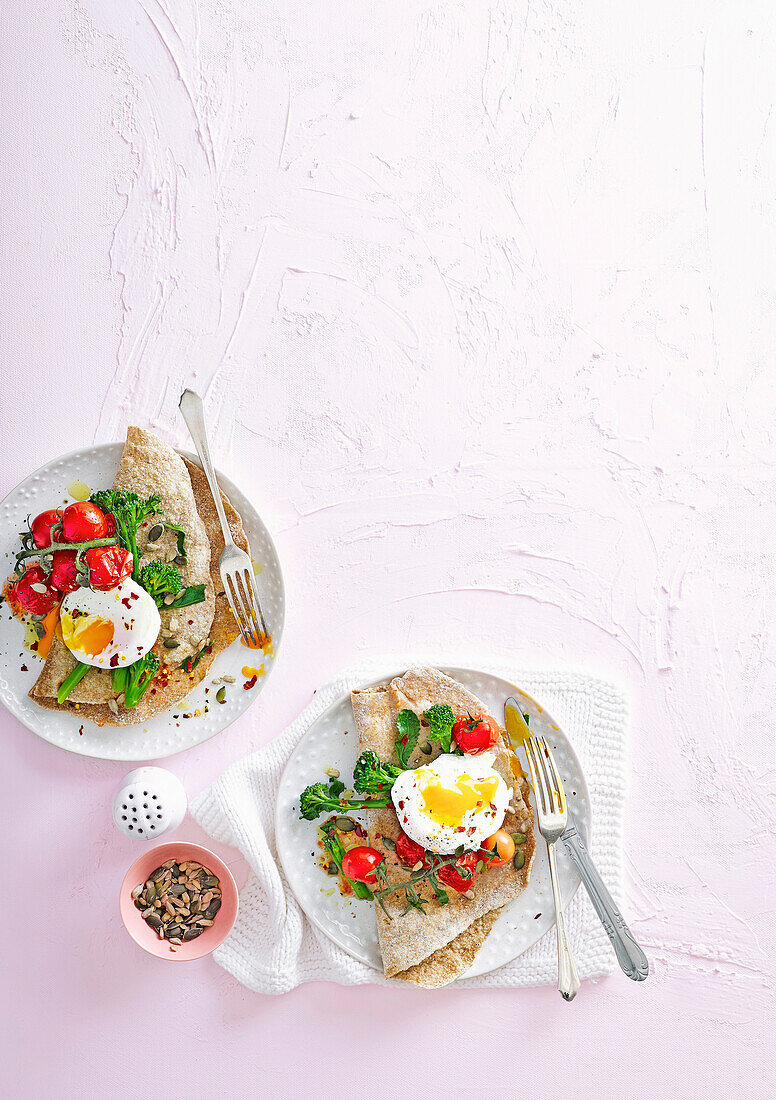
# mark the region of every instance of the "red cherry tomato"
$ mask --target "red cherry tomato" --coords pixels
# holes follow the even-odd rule
[[[126,550],[117,546],[91,548],[85,552],[84,558],[89,568],[90,585],[92,589],[103,591],[110,590],[116,587],[127,577],[131,575],[133,564],[133,555]]]
[[[357,846],[349,849],[343,858],[342,864],[343,872],[346,877],[354,881],[370,884],[376,883],[375,868],[382,862],[383,856],[373,848],[366,846]]]
[[[458,747],[465,753],[471,755],[477,755],[486,751],[491,748],[498,742],[500,735],[500,730],[496,721],[489,717],[467,715],[458,719],[452,729],[452,736]]]
[[[420,861],[424,869],[428,869],[431,865],[430,861],[421,845],[418,844],[402,831],[396,841],[395,849],[397,857],[404,866],[412,868]]]
[[[67,506],[62,515],[62,540],[71,543],[87,541],[107,537],[108,526],[105,515],[97,505],[90,501],[79,501]]]
[[[78,587],[75,550],[58,550],[51,556],[52,566],[50,577],[51,582],[58,591],[62,593],[74,592]]]
[[[460,893],[465,893],[473,884],[479,876],[476,871],[477,863],[480,857],[477,852],[467,852],[458,858],[454,864],[448,864],[438,869],[436,873],[438,878],[441,882]]]
[[[23,608],[32,614],[39,615],[47,614],[59,600],[59,595],[41,566],[35,565],[30,567],[15,585],[15,592],[16,598]]]
[[[36,516],[31,525],[31,529],[34,543],[37,548],[42,549],[49,547],[52,541],[51,532],[51,527],[61,522],[62,514],[61,510],[55,509],[48,509]]]
[[[112,513],[104,513],[107,528],[105,537],[113,537],[116,533],[117,527],[115,519]]]

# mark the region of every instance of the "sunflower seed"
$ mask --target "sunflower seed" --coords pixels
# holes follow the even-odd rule
[[[413,872],[416,872],[422,869],[423,865],[423,861],[419,859],[416,863],[412,868]]]
[[[35,582],[30,584],[30,589],[35,592],[39,594],[46,594],[48,590],[46,585],[39,582]]]
[[[236,677],[229,674],[224,674],[221,678],[223,682],[228,684],[232,684],[236,682]]]
[[[472,900],[475,896],[475,891],[471,888],[464,892],[462,896],[468,899],[468,900]]]
[[[340,775],[340,771],[333,767],[327,767],[323,770],[327,776],[337,779]]]
[[[180,946],[183,942],[178,936],[169,939],[170,943],[175,945],[176,946]]]
[[[132,892],[131,896],[135,901],[143,891],[143,886],[139,885],[134,888]]]
[[[165,606],[169,606],[174,602],[175,596],[171,594],[166,594],[163,601]]]
[[[119,710],[118,705],[115,699],[109,699],[107,704],[110,711],[115,715],[117,715]]]

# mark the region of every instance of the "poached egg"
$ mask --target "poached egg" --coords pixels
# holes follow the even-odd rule
[[[476,756],[443,754],[430,763],[402,772],[394,782],[391,795],[401,827],[408,836],[425,849],[442,855],[451,854],[461,845],[467,850],[478,849],[484,840],[502,826],[513,791],[493,768],[495,756],[491,751]]]
[[[126,666],[140,659],[154,646],[159,634],[161,623],[160,615],[152,596],[129,577],[111,591],[99,591],[88,588],[80,588],[66,596],[61,605],[60,620],[64,644],[79,661],[107,669]]]

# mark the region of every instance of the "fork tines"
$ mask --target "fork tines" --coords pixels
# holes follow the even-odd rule
[[[544,738],[532,733],[525,740],[525,750],[531,772],[537,799],[537,807],[543,814],[567,814],[565,793],[550,747]]]
[[[268,634],[260,602],[250,570],[246,568],[224,572],[223,577],[227,597],[245,642],[252,648],[261,648],[268,637]]]

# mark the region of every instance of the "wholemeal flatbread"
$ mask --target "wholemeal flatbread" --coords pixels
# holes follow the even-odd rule
[[[423,885],[417,890],[428,903],[426,915],[414,908],[402,916],[405,905],[400,892],[385,898],[390,918],[376,905],[379,941],[386,976],[395,977],[431,988],[449,983],[468,968],[492,928],[502,907],[520,894],[528,883],[535,849],[533,817],[528,798],[529,787],[521,772],[513,772],[513,754],[504,730],[501,741],[494,747],[494,768],[513,789],[516,812],[507,812],[503,828],[526,833],[524,868],[517,872],[512,864],[488,868],[474,884],[472,900],[449,889],[449,904],[439,907],[430,888]],[[487,714],[487,707],[463,686],[434,668],[415,668],[387,683],[353,692],[351,696],[360,749],[372,748],[382,759],[395,761],[396,714],[405,707],[419,714],[436,703],[449,704],[456,713]],[[399,863],[392,848],[382,843],[383,836],[395,841],[400,831],[398,820],[392,807],[366,811],[370,843],[385,856],[385,870],[389,884],[407,880],[407,871]],[[409,763],[433,759],[440,751],[424,756],[417,747]]]
[[[167,681],[163,687],[152,685],[134,709],[113,714],[106,701],[115,697],[108,673],[95,668],[90,670],[65,703],[59,704],[56,697],[58,687],[77,663],[59,638],[55,638],[41,674],[29,694],[42,707],[70,712],[101,725],[123,726],[145,722],[175,705],[206,677],[216,656],[238,637],[238,630],[223,590],[218,565],[224,542],[214,503],[205,475],[199,466],[183,458],[152,435],[131,427],[114,485],[148,497],[154,491],[163,498],[165,520],[185,527],[187,558],[183,584],[205,583],[207,600],[176,612],[182,623],[184,639],[175,653],[175,662],[167,665]],[[220,494],[235,543],[249,553],[249,547],[240,516],[224,493]],[[147,528],[139,533],[138,546],[144,553],[143,562],[166,555],[169,539],[174,546],[175,532],[166,532],[155,551],[147,551]],[[213,647],[189,673],[179,667],[183,659],[197,651],[194,644],[206,637]],[[163,663],[171,654],[158,642],[154,649]],[[163,624],[174,613],[162,611]],[[76,693],[88,681],[86,692]]]

